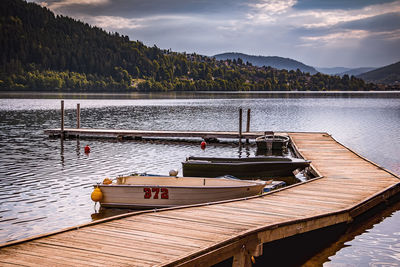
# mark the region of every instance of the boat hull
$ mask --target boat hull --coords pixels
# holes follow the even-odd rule
[[[235,185],[235,182],[228,181],[226,185],[214,185],[206,186],[210,183],[210,179],[204,178],[190,178],[192,179],[201,180],[201,185],[197,185],[181,186],[152,184],[140,185],[113,184],[109,185],[99,185],[103,197],[99,204],[104,207],[122,207],[138,209],[161,208],[196,204],[248,197],[261,193],[266,184],[261,181],[255,183],[241,184]],[[185,177],[174,179],[185,179]]]
[[[257,149],[261,151],[268,150],[282,150],[284,149],[288,146],[289,138],[286,136],[272,135],[269,135],[265,136],[261,136],[256,138]]]
[[[277,176],[289,176],[293,175],[293,171],[297,169],[303,169],[308,166],[311,162],[303,160],[294,159],[290,161],[285,160],[279,161],[247,161],[239,162],[241,161],[231,162],[212,161],[190,160],[182,162],[183,170],[183,176],[206,177],[216,177],[226,175],[231,175],[240,178],[269,178]]]

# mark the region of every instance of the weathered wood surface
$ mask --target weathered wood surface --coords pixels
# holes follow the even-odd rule
[[[114,266],[207,266],[234,256],[234,264],[238,266],[249,266],[250,256],[263,253],[260,244],[344,222],[351,222],[354,217],[380,203],[400,191],[400,181],[397,176],[364,159],[338,143],[327,134],[317,133],[289,133],[300,154],[312,161],[312,166],[325,177],[264,195],[238,201],[226,201],[222,203],[137,213],[104,220],[100,223],[83,226],[59,233],[16,244],[7,244],[0,249],[0,265],[50,266],[97,266],[101,265]]]

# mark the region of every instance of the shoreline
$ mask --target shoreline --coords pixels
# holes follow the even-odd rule
[[[11,98],[20,99],[47,99],[45,98],[54,99],[127,99],[183,99],[187,98],[194,99],[198,98],[202,99],[215,98],[289,98],[332,98],[336,97],[359,98],[400,98],[400,91],[251,91],[247,92],[243,91],[204,91],[160,92],[153,92],[145,93],[141,92],[125,93],[104,93],[100,92],[90,93],[51,92],[45,92],[41,91],[35,92],[19,92],[5,91],[0,93],[0,99],[7,99]]]

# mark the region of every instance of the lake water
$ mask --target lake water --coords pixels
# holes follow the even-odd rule
[[[159,140],[123,141],[94,139],[90,140],[68,140],[51,139],[43,133],[44,129],[60,127],[60,99],[28,99],[0,99],[0,243],[15,240],[72,226],[126,211],[117,209],[95,212],[94,203],[89,199],[93,184],[109,177],[136,172],[167,174],[170,169],[181,169],[181,163],[188,155],[253,156],[256,150],[254,143],[240,148],[237,143],[209,144],[204,151],[200,149],[199,140],[181,142],[177,140],[163,141]],[[238,98],[226,99],[65,99],[65,127],[75,127],[76,120],[75,109],[78,102],[81,106],[81,127],[151,130],[204,130],[232,131],[238,129],[238,108],[251,109],[251,130],[292,131],[323,131],[332,134],[335,139],[376,163],[396,173],[400,173],[400,98],[395,98]],[[344,266],[377,265],[394,266],[400,264],[400,207],[397,203],[382,215],[359,233],[342,237],[341,246],[335,244],[314,257],[310,262],[324,263],[329,266]],[[83,148],[88,143],[92,152],[86,156]]]

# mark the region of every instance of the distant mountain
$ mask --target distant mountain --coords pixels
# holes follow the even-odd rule
[[[342,76],[346,74],[350,76],[356,76],[373,70],[377,68],[373,67],[361,67],[363,68],[359,68],[351,69],[347,71],[339,73],[336,75]]]
[[[262,67],[263,66],[269,66],[278,69],[295,70],[299,69],[303,72],[307,72],[311,74],[317,73],[317,71],[314,67],[306,65],[298,61],[289,58],[285,58],[276,56],[256,56],[239,53],[229,52],[231,53],[223,53],[212,56],[218,60],[225,60],[229,59],[232,60],[240,58],[245,62],[248,62],[256,66]]]
[[[356,76],[369,71],[376,69],[376,67],[367,67],[355,68],[339,67],[323,68],[318,67],[315,69],[320,72],[325,74],[332,75],[337,75],[342,76],[346,74],[350,76]]]
[[[399,62],[386,66],[358,75],[357,77],[369,82],[387,84],[396,84],[400,83],[400,62]]]
[[[346,72],[351,70],[351,68],[341,67],[332,67],[328,68],[318,67],[315,69],[321,73],[332,75],[336,75],[337,74]]]

